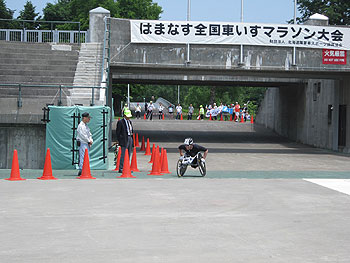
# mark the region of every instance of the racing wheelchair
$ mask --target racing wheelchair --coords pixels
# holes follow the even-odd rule
[[[182,177],[185,173],[189,165],[196,170],[197,166],[199,170],[202,177],[204,177],[206,174],[206,164],[204,159],[201,158],[203,158],[201,153],[197,153],[197,155],[193,157],[190,156],[185,154],[184,156],[180,156],[179,160],[178,160],[176,169],[178,177]],[[195,163],[193,162],[196,160],[197,160]]]

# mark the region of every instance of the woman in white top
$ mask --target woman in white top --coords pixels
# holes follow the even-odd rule
[[[141,106],[139,104],[138,102],[135,110],[137,120],[138,119],[141,117]]]

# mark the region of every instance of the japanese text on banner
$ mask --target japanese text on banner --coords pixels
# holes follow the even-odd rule
[[[131,20],[131,42],[136,43],[148,43],[199,44],[234,44],[253,45],[276,46],[302,47],[307,48],[333,48],[346,50],[350,49],[350,28],[322,26],[296,25],[281,25],[267,24],[208,22],[174,21],[137,20]]]

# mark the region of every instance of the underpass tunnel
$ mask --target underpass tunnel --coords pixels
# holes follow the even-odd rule
[[[221,135],[221,122],[219,120],[211,122],[210,126],[207,126],[207,121],[204,122],[202,129],[198,129],[187,121],[187,115],[184,114],[184,120],[180,122],[174,119],[173,122],[177,122],[177,126],[183,127],[183,129],[175,127],[170,124],[161,128],[161,133],[155,128],[147,128],[147,130],[143,130],[143,134],[157,141],[172,142],[181,142],[184,137],[193,137],[200,141],[205,142],[234,143],[246,143],[253,142],[253,143],[277,141],[278,142],[286,142],[285,138],[278,137],[274,134],[272,135],[263,128],[265,127],[259,128],[261,125],[256,126],[252,125],[249,126],[249,134],[244,130],[236,129],[226,130],[223,127]],[[212,83],[213,86],[206,85],[203,83],[195,82],[191,84],[201,87],[206,88],[214,87],[215,93],[220,94],[226,86],[234,90],[239,87],[244,89],[244,86],[251,87],[251,85],[246,84],[236,85],[236,87],[221,83]],[[193,122],[197,123],[196,118],[199,110],[198,105],[203,104],[205,106],[216,102],[218,106],[222,101],[219,99],[214,99],[210,98],[209,101],[201,101],[195,108]],[[188,89],[191,86],[172,84],[167,86],[169,93],[177,93],[177,87],[180,86],[180,90]],[[265,82],[260,85],[255,83],[254,87],[261,88],[262,94],[266,91]],[[233,98],[228,102],[223,102],[234,105],[238,98]],[[188,105],[184,106],[183,101],[183,96],[181,96],[180,103],[183,107],[188,107]],[[165,96],[172,104],[176,105],[177,101],[172,100]],[[113,140],[116,140],[115,129],[113,131]],[[155,121],[159,120],[157,115],[152,119]],[[241,107],[247,101],[240,101]],[[230,120],[231,114],[226,116],[227,120]],[[141,121],[145,121],[142,112]],[[166,120],[169,121],[169,115],[167,114]],[[285,114],[289,115],[287,107]],[[158,114],[158,110],[154,110],[155,114]],[[122,81],[123,82],[118,84],[128,85]],[[296,85],[294,85],[292,89],[296,89]],[[255,135],[259,132],[261,133],[259,136]],[[130,96],[134,97],[131,91]],[[157,81],[153,84],[159,84]],[[256,111],[253,116],[256,117]],[[150,82],[146,84],[152,84],[152,82]],[[287,86],[285,90],[289,90]],[[154,99],[158,99],[156,95]],[[136,83],[132,83],[131,86]],[[289,85],[290,88],[293,85]],[[289,94],[288,97],[292,97]],[[232,121],[230,123],[234,125]],[[286,124],[280,125],[285,126]]]

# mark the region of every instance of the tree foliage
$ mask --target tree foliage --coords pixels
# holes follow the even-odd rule
[[[48,3],[43,11],[45,21],[73,21],[81,23],[81,30],[87,30],[89,27],[89,11],[98,7],[102,7],[110,11],[111,17],[115,17],[135,19],[159,19],[163,9],[151,0],[119,0],[115,2],[114,0],[59,0],[54,4]],[[59,26],[60,29],[77,29],[68,24]]]
[[[328,17],[330,25],[350,25],[350,0],[297,0],[298,5],[298,9],[301,14],[301,18],[298,18],[298,22],[302,23],[308,19],[312,15],[316,13],[322,14]]]
[[[43,20],[48,21],[69,21],[71,18],[71,12],[69,8],[69,7],[71,0],[58,0],[57,3],[53,4],[51,3],[47,3],[45,8],[43,10]]]
[[[5,19],[12,19],[13,17],[14,10],[7,8],[5,0],[0,0],[0,18]],[[9,28],[10,22],[4,21],[0,21],[0,28]]]
[[[32,3],[31,1],[27,1],[25,5],[23,10],[20,11],[20,15],[16,18],[23,20],[35,20],[39,14],[35,12],[35,8],[36,8]],[[35,29],[35,26],[37,26],[33,23],[24,23],[24,27],[27,29]]]
[[[138,19],[145,19],[158,20],[160,17],[161,12],[162,14],[162,9],[157,3],[153,3],[152,0],[119,0],[116,2],[117,8],[117,17],[123,18]]]
[[[265,94],[266,88],[258,87],[241,87],[219,86],[180,86],[180,103],[185,110],[186,110],[191,103],[197,110],[201,104],[203,106],[215,103],[218,105],[221,103],[228,105],[233,104],[237,101],[241,104],[248,103],[249,112],[255,114]],[[177,105],[178,91],[178,85],[169,85],[165,86],[161,85],[140,85],[132,84],[130,87],[130,100],[133,102],[139,102],[155,100],[160,97],[166,99],[172,103]],[[113,96],[115,99],[115,111],[118,112],[121,108],[121,102],[127,102],[127,84],[121,84],[113,87]]]

